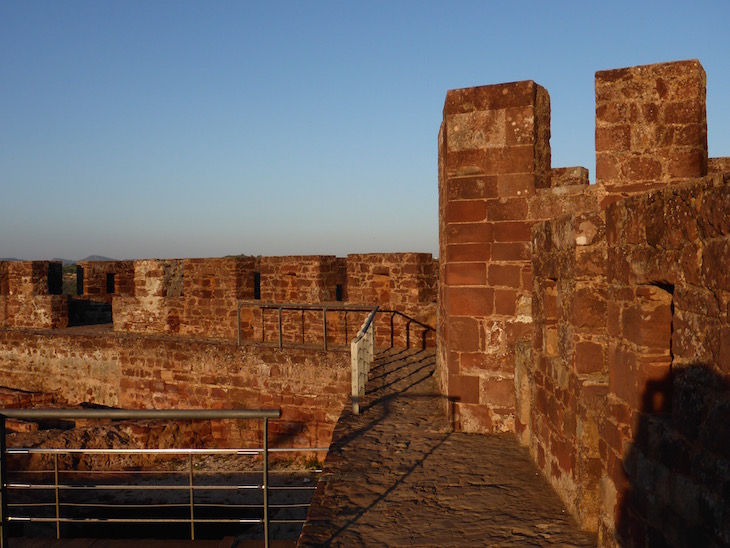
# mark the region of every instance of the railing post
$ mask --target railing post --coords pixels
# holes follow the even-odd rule
[[[6,479],[6,443],[5,416],[0,414],[0,548],[7,548],[8,544],[7,517],[8,507],[7,502]]]
[[[56,530],[56,538],[60,540],[60,491],[59,486],[58,453],[54,453],[54,477],[55,499]]]
[[[194,488],[193,465],[193,454],[189,452],[189,489],[190,511],[190,530],[191,540],[195,540],[194,512]]]
[[[264,451],[263,476],[263,480],[264,528],[264,534],[265,548],[269,547],[270,536],[269,525],[269,503],[268,498],[269,492],[268,469],[269,465],[268,458],[269,454],[268,449],[268,418],[264,417],[263,434],[263,447]]]

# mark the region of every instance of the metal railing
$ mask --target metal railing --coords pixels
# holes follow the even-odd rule
[[[323,350],[328,351],[328,337],[327,312],[344,313],[343,331],[345,340],[347,338],[348,326],[347,313],[356,313],[371,312],[374,307],[342,305],[286,304],[251,302],[241,302],[237,308],[237,318],[238,346],[242,344],[241,323],[241,309],[245,306],[261,309],[261,342],[265,342],[266,326],[264,310],[277,310],[278,340],[279,349],[284,347],[283,329],[283,322],[282,311],[302,311],[302,344],[304,340],[304,312],[322,312],[322,318]]]
[[[190,538],[194,541],[196,523],[258,524],[263,526],[264,544],[269,547],[270,524],[278,521],[270,518],[269,494],[272,489],[269,480],[269,455],[275,451],[304,451],[308,452],[326,450],[319,448],[294,449],[282,448],[269,448],[267,420],[281,418],[281,409],[187,410],[56,409],[0,409],[0,548],[8,547],[9,524],[13,522],[55,523],[56,538],[61,538],[61,523],[89,524],[94,523],[146,523],[189,524]],[[72,420],[76,419],[157,421],[162,420],[263,420],[263,448],[205,449],[164,449],[14,448],[6,447],[6,419],[35,420]],[[116,484],[60,481],[63,474],[83,474],[76,470],[62,470],[59,466],[59,456],[66,455],[76,457],[83,455],[175,455],[187,457],[187,471],[181,472],[188,477],[180,484],[159,483],[154,477],[152,484],[120,485]],[[71,516],[68,508],[75,506],[98,508],[97,504],[74,504],[61,497],[62,493],[95,491],[141,491],[148,490],[187,493],[187,504],[156,504],[145,506],[159,508],[187,507],[186,517],[177,518],[163,517],[94,518]],[[250,485],[209,485],[196,483],[193,459],[195,455],[245,455],[262,457],[261,482]],[[261,517],[245,518],[207,518],[196,515],[195,493],[212,490],[229,491],[260,490],[263,503],[246,507],[261,509]],[[41,473],[53,480],[42,483],[8,481],[8,455],[50,455],[53,461],[52,470],[11,471],[24,474]],[[9,512],[9,508],[18,508],[27,506],[10,504],[7,497],[10,492],[51,492],[53,500],[45,504],[52,507],[54,515],[45,517],[21,515]],[[112,504],[107,507],[124,508],[124,504]],[[282,524],[291,520],[277,520]]]
[[[348,321],[348,313],[372,313],[375,309],[379,315],[389,315],[389,344],[392,349],[395,345],[395,318],[399,317],[405,320],[405,346],[409,349],[412,341],[411,330],[413,326],[418,326],[421,330],[421,338],[420,342],[422,349],[426,349],[429,333],[435,333],[435,328],[413,318],[397,310],[385,309],[375,306],[312,304],[289,304],[263,303],[256,301],[246,301],[238,303],[237,312],[237,327],[238,345],[241,346],[243,339],[241,329],[241,311],[243,307],[257,308],[261,309],[261,337],[259,342],[266,342],[266,326],[265,311],[272,310],[277,311],[277,319],[278,343],[280,349],[285,346],[283,325],[284,321],[282,313],[286,311],[302,311],[301,322],[301,343],[305,343],[305,327],[304,312],[322,312],[322,344],[324,351],[328,350],[328,336],[327,313],[344,313],[343,321],[337,324],[343,331],[342,341],[347,341],[349,333],[350,325]]]
[[[377,307],[371,311],[356,337],[351,343],[351,358],[352,378],[351,382],[352,392],[352,410],[354,414],[359,414],[360,409],[359,404],[359,400],[360,396],[364,396],[369,371],[374,358],[374,332],[373,321],[378,309]]]

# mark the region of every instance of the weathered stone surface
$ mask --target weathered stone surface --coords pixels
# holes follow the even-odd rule
[[[350,357],[348,352],[249,346],[186,338],[116,334],[107,330],[92,332],[70,328],[65,333],[42,331],[0,330],[0,377],[5,387],[53,394],[72,405],[87,403],[134,409],[161,408],[283,408],[282,419],[271,426],[273,439],[280,445],[305,447],[326,446],[337,418],[350,392]],[[246,431],[233,428],[214,433],[219,443],[237,443]]]
[[[442,412],[441,397],[434,378],[435,358],[432,352],[403,354],[383,353],[371,371],[366,407],[358,417],[345,410],[337,426],[298,546],[482,546],[489,545],[522,546],[526,544],[547,545],[595,546],[595,537],[577,528],[546,481],[540,477],[527,452],[511,434],[474,435],[452,432],[446,416]]]
[[[601,545],[632,542],[683,545],[697,526],[699,499],[713,516],[725,515],[726,508],[715,495],[702,491],[690,464],[692,450],[706,462],[716,462],[718,450],[710,439],[690,450],[687,442],[656,446],[641,429],[672,408],[672,370],[700,363],[728,382],[730,358],[729,203],[727,158],[707,159],[704,71],[696,60],[598,72],[596,76],[596,186],[588,185],[588,171],[581,168],[550,169],[550,185],[538,184],[549,129],[536,96],[534,140],[504,138],[500,133],[502,105],[494,99],[500,85],[447,93],[440,147],[441,317],[439,379],[447,394],[465,398],[454,404],[461,430],[491,431],[512,424],[568,507],[585,527],[599,529]],[[468,151],[454,152],[448,146],[451,115],[467,112],[470,120],[483,120],[478,131],[468,130]],[[500,422],[508,405],[500,385],[515,372],[516,418]],[[685,488],[688,496],[657,497],[648,489],[655,469],[665,470],[666,482],[652,485],[662,493]],[[710,421],[724,441],[724,405],[718,405]],[[483,288],[475,307],[464,304],[464,288]],[[727,541],[721,526],[711,533],[705,528],[701,538],[721,544]],[[525,172],[527,143],[534,144],[532,182]],[[482,326],[478,337],[451,328],[457,313],[459,326]],[[475,204],[451,205],[466,200],[485,202],[486,221]],[[526,90],[530,85],[506,84],[503,93],[510,98],[516,86]],[[486,289],[493,289],[494,306],[484,305]],[[479,400],[475,404],[473,378],[480,378]],[[518,306],[523,296],[532,302],[530,307]],[[519,317],[528,329],[514,329]],[[500,366],[479,356],[500,358]],[[671,524],[657,516],[673,515]],[[444,211],[460,211],[460,215],[444,215]]]
[[[605,186],[612,201],[612,196],[626,196],[687,178],[707,175],[707,138],[705,106],[705,72],[698,61],[692,60],[596,72],[596,175],[599,184]]]

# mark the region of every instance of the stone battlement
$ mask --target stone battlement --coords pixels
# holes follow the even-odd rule
[[[77,264],[78,296],[73,296],[77,310],[79,300],[111,304],[110,316],[117,332],[174,334],[180,336],[236,339],[238,334],[237,313],[239,302],[316,304],[329,303],[376,305],[401,312],[420,321],[435,323],[435,305],[438,269],[432,255],[425,253],[350,254],[346,259],[329,256],[242,257],[198,259],[149,259],[133,261],[85,261]],[[63,328],[69,324],[68,301],[61,294],[61,263],[50,261],[6,262],[0,262],[0,327]],[[247,308],[243,318],[250,327],[254,319],[245,315],[252,309]],[[257,335],[243,327],[252,337]]]
[[[468,432],[515,431],[538,464],[584,527],[599,531],[601,544],[652,543],[730,542],[730,533],[716,468],[730,456],[730,436],[715,420],[726,420],[727,387],[730,382],[730,287],[728,280],[730,249],[730,159],[708,159],[705,105],[705,72],[697,60],[597,72],[596,77],[596,185],[589,185],[585,167],[553,168],[550,164],[550,113],[548,92],[532,81],[448,91],[439,139],[440,274],[438,375],[444,393],[452,400],[453,424]],[[712,499],[711,519],[695,510]],[[682,496],[669,495],[682,484]]]

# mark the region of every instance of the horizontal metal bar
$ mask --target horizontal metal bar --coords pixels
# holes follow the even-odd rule
[[[275,487],[269,486],[269,490],[288,491],[315,490],[316,484],[311,486],[281,486]]]
[[[106,519],[96,518],[48,518],[26,517],[8,516],[6,521],[21,522],[50,523],[62,522],[65,523],[175,523],[190,524],[190,518],[162,518],[158,519],[152,518],[110,518]],[[193,520],[197,523],[226,523],[249,524],[259,524],[263,522],[263,519],[239,519],[205,518],[197,519]]]
[[[320,311],[327,307],[328,311],[357,312],[364,312],[372,310],[373,306],[351,305],[338,305],[330,303],[326,304],[317,304],[297,303],[283,304],[267,302],[263,303],[259,301],[243,301],[239,303],[239,307],[247,306],[270,310],[275,309],[301,311]]]
[[[281,409],[224,409],[220,410],[200,409],[93,409],[0,409],[0,414],[7,418],[22,419],[85,419],[140,420],[200,420],[233,419],[278,419],[281,415]]]
[[[35,491],[52,490],[57,489],[67,491],[146,491],[154,490],[161,491],[173,491],[188,490],[192,488],[188,485],[123,485],[115,484],[77,485],[79,486],[59,484],[58,486],[51,484],[26,484],[8,483],[5,488],[9,489]],[[260,490],[264,487],[260,485],[238,485],[224,486],[218,485],[214,486],[198,485],[191,486],[195,491],[228,491],[251,490]],[[306,491],[315,489],[316,485],[310,486],[269,486],[269,491]]]
[[[94,508],[117,509],[161,509],[188,508],[190,503],[171,503],[159,504],[149,503],[145,504],[105,503],[80,503],[62,502],[59,506],[67,508]],[[226,503],[222,502],[220,503],[196,503],[196,508],[214,508],[259,509],[263,508],[262,504],[246,504]],[[36,503],[12,503],[7,506],[10,508],[33,508],[54,507],[56,502],[50,502],[44,503],[38,502]],[[294,503],[290,504],[271,504],[270,508],[286,509],[303,508],[307,508],[311,505],[308,503]]]
[[[245,456],[251,456],[262,453],[264,448],[238,449],[147,449],[143,448],[133,449],[104,449],[60,448],[8,448],[5,454],[70,454],[74,453],[95,454],[199,454],[233,454]],[[327,452],[330,448],[269,448],[268,452]],[[67,470],[61,472],[86,473],[84,472]],[[49,470],[46,472],[53,472],[53,470]],[[85,471],[91,473],[94,471]]]
[[[181,449],[150,449],[140,448],[136,449],[112,448],[105,449],[85,448],[10,448],[6,450],[6,454],[76,454],[80,453],[87,454],[185,454],[198,454],[202,455],[213,454],[233,454],[247,456],[252,456],[262,453],[264,449],[195,449],[191,448]],[[66,471],[69,472],[82,473],[74,471]]]
[[[87,491],[91,490],[114,491],[135,491],[156,490],[160,491],[189,490],[191,485],[134,485],[116,484],[72,485],[60,484],[56,485],[52,484],[26,484],[6,483],[6,488],[10,489],[39,490],[49,490],[57,488],[61,490],[72,491]],[[220,491],[229,490],[231,491],[249,489],[262,489],[262,485],[257,485],[205,486],[192,486],[197,490],[216,490]]]

